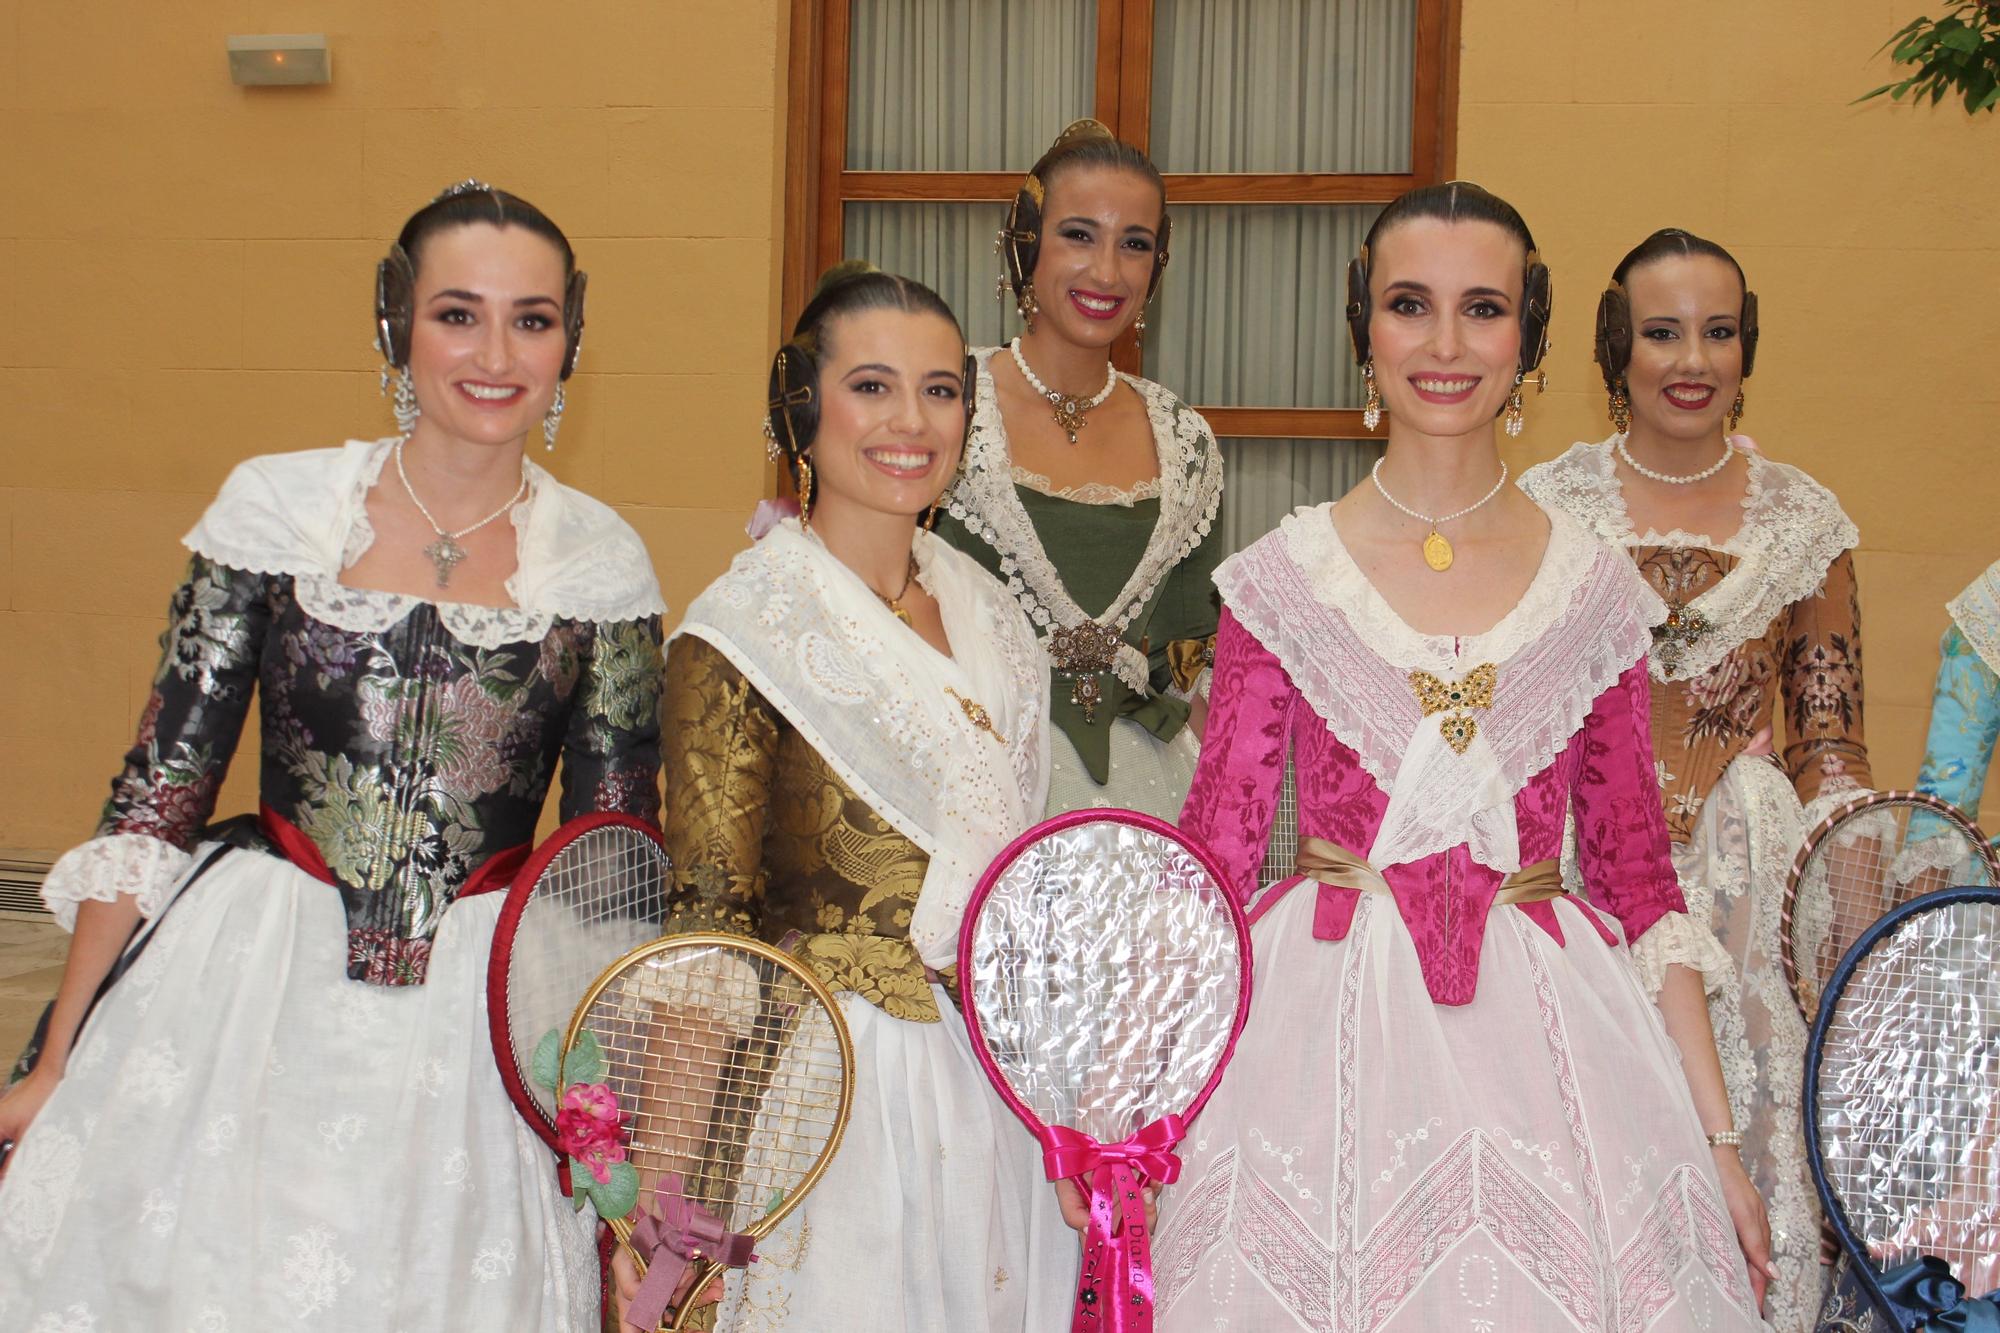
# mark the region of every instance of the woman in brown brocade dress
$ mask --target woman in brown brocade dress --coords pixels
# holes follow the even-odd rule
[[[948,1329],[1041,1330],[1059,1325],[1075,1245],[1037,1166],[1035,1142],[990,1093],[946,989],[962,911],[985,864],[1041,811],[1048,779],[1047,664],[1025,616],[993,577],[921,526],[957,468],[965,431],[968,359],[954,318],[933,293],[903,278],[844,266],[828,275],[772,369],[772,436],[797,478],[803,517],[778,524],[695,601],[669,649],[665,717],[667,840],[677,886],[671,927],[745,932],[792,949],[838,992],[857,1056],[855,1105],[838,1153],[815,1191],[760,1247],[759,1262],[728,1284],[717,1326],[833,1333]]]
[[[1714,926],[1718,946],[1703,969],[1746,1166],[1770,1207],[1776,1279],[1766,1309],[1780,1331],[1806,1327],[1819,1304],[1818,1215],[1799,1123],[1805,1027],[1780,970],[1780,913],[1787,871],[1805,830],[1829,807],[1871,783],[1862,722],[1861,652],[1853,554],[1858,532],[1831,493],[1795,467],[1765,458],[1735,428],[1757,343],[1756,301],[1734,259],[1713,242],[1669,229],[1649,237],[1620,263],[1600,305],[1598,354],[1619,432],[1601,444],[1581,444],[1523,476],[1527,492],[1582,519],[1605,541],[1628,550],[1670,610],[1652,649],[1654,747],[1675,861],[1690,912]]]

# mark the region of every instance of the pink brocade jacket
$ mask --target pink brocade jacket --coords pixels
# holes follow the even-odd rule
[[[1289,749],[1296,773],[1299,833],[1336,842],[1375,864],[1392,890],[1435,1002],[1460,1006],[1474,999],[1485,921],[1508,870],[1560,855],[1567,809],[1576,815],[1578,864],[1596,907],[1570,899],[1608,945],[1618,939],[1597,908],[1617,918],[1630,942],[1685,906],[1670,859],[1650,738],[1650,694],[1644,655],[1659,605],[1628,564],[1557,513],[1544,563],[1520,605],[1486,634],[1465,638],[1421,635],[1405,626],[1360,574],[1322,508],[1300,512],[1224,566],[1215,578],[1224,595],[1206,734],[1181,825],[1207,844],[1244,900],[1254,893]],[[1320,884],[1313,933],[1324,940],[1345,938],[1361,891]],[[1566,941],[1553,901],[1518,905],[1560,945]],[[1269,891],[1280,895],[1299,881],[1286,879]]]

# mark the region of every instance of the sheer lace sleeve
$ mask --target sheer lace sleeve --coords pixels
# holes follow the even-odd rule
[[[1863,678],[1858,601],[1852,551],[1844,551],[1832,560],[1816,593],[1792,604],[1783,647],[1781,684],[1786,712],[1785,766],[1803,803],[1823,794],[1872,787],[1863,726]]]
[[[760,921],[765,882],[763,850],[781,727],[776,713],[722,653],[704,640],[683,634],[668,648],[664,740],[667,851],[673,866],[674,894],[669,907],[668,932],[711,929],[753,935]]]
[[[659,616],[631,620],[596,623],[589,640],[589,655],[570,718],[563,753],[562,817],[566,820],[585,813],[624,812],[657,823],[660,813],[662,634]]]
[[[1986,777],[2000,734],[2000,678],[1980,657],[1956,625],[1943,638],[1925,753],[1917,784],[1917,789],[1949,802],[1976,819]]]
[[[1650,733],[1651,692],[1645,661],[1632,665],[1598,697],[1584,723],[1578,743],[1585,747],[1574,791],[1577,861],[1592,901],[1617,916],[1634,951],[1653,925],[1670,912],[1685,915],[1685,903],[1670,857],[1670,846],[1658,786]],[[1696,959],[1669,959],[1696,965]]]
[[[64,928],[72,928],[78,903],[134,896],[149,917],[190,863],[188,853],[209,820],[251,704],[279,578],[235,569],[197,555],[171,601],[160,661],[134,743],[104,807],[95,839],[59,858],[42,884],[43,897]]]
[[[1220,616],[1206,733],[1197,769],[1182,815],[1181,826],[1207,846],[1219,860],[1232,888],[1243,901],[1256,891],[1284,775],[1290,719],[1299,695],[1279,660],[1224,608]]]

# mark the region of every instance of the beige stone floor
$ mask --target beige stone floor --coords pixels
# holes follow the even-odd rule
[[[31,1034],[43,1008],[57,988],[69,936],[50,921],[0,915],[0,1071],[12,1063]]]

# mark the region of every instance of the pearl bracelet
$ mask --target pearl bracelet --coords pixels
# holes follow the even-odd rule
[[[1741,1130],[1731,1129],[1709,1133],[1706,1137],[1708,1145],[1713,1148],[1722,1147],[1740,1149],[1744,1141],[1744,1134]]]

